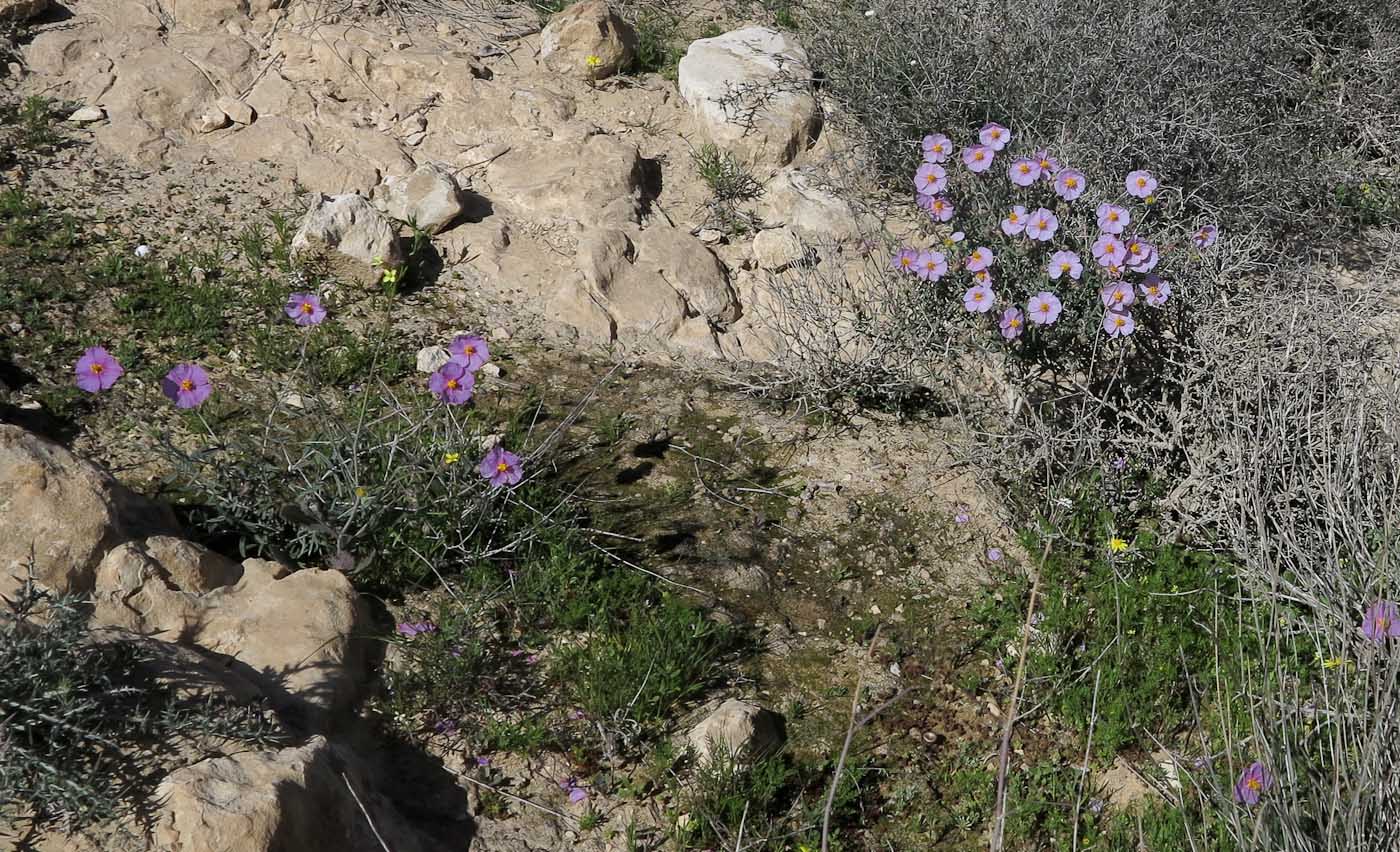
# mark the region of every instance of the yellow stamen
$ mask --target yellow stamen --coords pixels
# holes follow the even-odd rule
[[[185,391],[193,391],[195,386],[193,381],[187,378],[180,381],[180,388]]]
[[[496,467],[497,472],[503,473],[508,472],[509,466],[506,462],[502,461]]]
[[[305,314],[312,314],[314,311],[314,306],[309,302],[303,302],[301,306],[301,312]]]
[[[95,374],[101,374],[104,370],[103,364],[98,363],[94,363],[90,365],[90,371]]]

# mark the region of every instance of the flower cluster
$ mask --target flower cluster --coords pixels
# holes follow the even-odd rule
[[[1015,341],[1031,326],[1049,326],[1058,322],[1065,304],[1054,288],[1093,288],[1074,304],[1097,303],[1103,310],[1100,328],[1110,338],[1127,338],[1139,328],[1131,309],[1140,301],[1152,310],[1165,307],[1172,295],[1172,285],[1157,269],[1164,256],[1180,247],[1157,245],[1143,234],[1156,205],[1159,181],[1150,171],[1139,169],[1126,174],[1119,189],[1090,201],[1091,181],[1083,171],[1061,163],[1051,152],[1042,149],[1016,156],[1009,152],[1014,133],[1003,125],[988,122],[959,154],[949,136],[936,132],[922,139],[923,161],[914,174],[917,203],[939,227],[959,217],[959,204],[949,193],[955,181],[967,180],[970,197],[988,197],[987,176],[1000,156],[1011,158],[1006,171],[1012,203],[1007,208],[990,216],[986,241],[961,258],[935,249],[901,248],[892,259],[893,269],[931,283],[956,276],[962,280],[962,307],[971,314],[993,316],[1003,339]],[[1043,270],[1043,284],[1027,288],[1026,300],[1006,299],[997,293],[997,279],[1005,265],[998,255],[1014,261],[1009,267],[1023,280],[1026,268]],[[1207,224],[1196,230],[1190,241],[1198,251],[1211,247],[1218,238],[1217,227]],[[961,231],[944,240],[944,248],[955,247],[965,237]],[[967,175],[966,179],[949,171],[959,159]]]
[[[466,334],[454,338],[449,345],[450,360],[429,377],[428,386],[433,395],[449,405],[460,405],[472,400],[475,384],[475,373],[490,361],[489,344],[479,335]],[[172,368],[161,382],[162,393],[180,409],[196,409],[212,395],[214,386],[209,372],[198,363],[181,363]],[[106,348],[95,346],[86,349],[74,364],[74,383],[89,394],[110,390],[126,372],[119,361]],[[482,457],[478,470],[494,489],[518,484],[523,479],[522,458],[496,444]],[[316,293],[291,293],[283,307],[284,314],[300,327],[317,326],[327,318],[327,311]],[[456,463],[461,455],[451,451],[443,458],[446,465]],[[357,496],[366,497],[357,488]]]

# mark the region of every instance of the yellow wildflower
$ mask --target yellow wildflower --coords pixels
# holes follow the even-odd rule
[[[457,452],[447,452],[444,457],[444,463],[448,465],[454,464],[460,461],[460,454]]]
[[[594,69],[601,67],[603,61],[600,56],[591,54],[585,58],[585,63],[589,68]]]
[[[363,498],[367,496],[367,490],[363,487],[355,487],[354,492],[355,496],[359,498]]]
[[[1129,547],[1128,541],[1118,537],[1114,537],[1109,540],[1109,548],[1112,553],[1121,553],[1127,551]]]

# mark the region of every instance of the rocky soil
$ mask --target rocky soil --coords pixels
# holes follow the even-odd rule
[[[682,483],[691,497],[637,530],[656,540],[656,568],[763,637],[763,649],[730,681],[673,724],[703,757],[714,740],[762,753],[783,741],[782,706],[804,700],[838,734],[849,708],[839,689],[859,681],[882,697],[914,684],[922,690],[877,749],[926,749],[965,729],[991,730],[997,719],[946,682],[963,662],[936,658],[956,645],[945,629],[987,570],[986,547],[1015,548],[992,494],[963,463],[965,440],[953,422],[908,423],[875,414],[838,429],[705,380],[783,349],[767,288],[797,267],[858,271],[884,220],[826,187],[847,154],[829,125],[801,44],[768,25],[700,14],[719,34],[691,43],[671,80],[659,74],[624,74],[638,51],[638,33],[602,0],[584,0],[541,24],[533,10],[473,14],[408,5],[379,11],[260,0],[72,0],[0,0],[0,16],[29,22],[7,87],[72,102],[66,129],[76,141],[47,163],[7,175],[34,197],[83,215],[110,240],[174,255],[282,210],[296,226],[293,250],[351,290],[371,290],[408,262],[405,237],[418,230],[436,255],[432,279],[397,303],[396,327],[420,346],[419,368],[436,367],[430,346],[461,327],[496,329],[516,353],[496,388],[538,387],[563,407],[587,398],[598,419],[626,415],[613,496],[635,498]],[[215,671],[221,689],[266,700],[294,744],[271,750],[233,750],[171,771],[160,784],[159,808],[144,827],[95,839],[52,833],[27,840],[37,849],[266,850],[631,849],[616,832],[582,831],[557,755],[495,757],[516,792],[502,810],[486,808],[460,749],[406,749],[379,739],[360,711],[375,689],[394,608],[359,594],[341,571],[230,558],[189,539],[169,509],[138,495],[152,475],[150,458],[115,421],[100,420],[62,445],[15,426],[0,426],[0,594],[11,595],[29,568],[47,589],[92,595],[92,626],[184,648],[186,664]],[[718,223],[691,153],[713,143],[763,181],[748,231]],[[752,529],[754,493],[706,482],[725,478],[718,454],[758,447],[780,472],[785,523]],[[662,826],[665,804],[593,797],[612,825]],[[866,653],[874,623],[901,637]],[[831,751],[836,736],[806,746]]]

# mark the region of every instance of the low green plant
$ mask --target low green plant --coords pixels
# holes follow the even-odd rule
[[[721,149],[712,143],[705,143],[691,154],[693,165],[702,180],[710,190],[712,196],[707,203],[714,224],[729,232],[743,232],[753,228],[752,216],[742,210],[743,205],[758,198],[763,192],[762,184],[755,175],[729,152]]]
[[[779,753],[748,762],[719,743],[714,743],[709,758],[696,766],[692,776],[681,792],[681,807],[690,817],[689,823],[675,829],[682,849],[734,848],[742,824],[746,848],[783,849],[783,845],[772,845],[783,835],[788,807],[799,788],[799,772],[787,754]]]
[[[50,596],[30,580],[18,591],[0,620],[0,818],[13,819],[21,816],[40,823],[59,822],[75,830],[125,814],[147,803],[155,783],[184,748],[221,739],[266,744],[277,740],[277,728],[260,706],[211,697],[189,697],[178,693],[174,685],[156,679],[157,651],[145,641],[97,637],[87,631],[88,606],[79,598]]]
[[[570,699],[591,717],[624,728],[650,728],[660,723],[677,704],[702,692],[720,673],[718,662],[736,638],[730,629],[707,618],[703,611],[665,592],[656,604],[632,606],[622,622],[589,636],[584,646],[563,648],[551,672]]]

